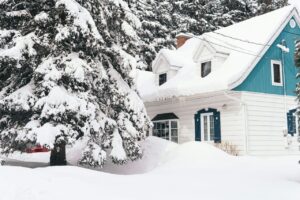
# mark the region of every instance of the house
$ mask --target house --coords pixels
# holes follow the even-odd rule
[[[298,139],[299,135],[295,113],[297,107],[295,90],[297,82],[296,76],[297,72],[294,62],[295,41],[300,40],[300,20],[298,10],[291,5],[283,8],[233,25],[213,32],[206,33],[200,36],[194,36],[190,34],[180,34],[176,37],[178,41],[176,50],[163,49],[158,54],[152,65],[152,72],[139,71],[137,79],[137,87],[145,103],[146,109],[154,124],[151,134],[169,140],[180,143],[191,141],[202,141],[214,143],[227,141],[237,146],[241,155],[275,155],[300,154]]]

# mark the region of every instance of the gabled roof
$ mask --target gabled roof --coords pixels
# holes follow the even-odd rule
[[[196,94],[233,89],[243,82],[265,53],[270,47],[293,16],[300,25],[299,15],[296,8],[292,6],[288,6],[269,13],[240,22],[225,28],[212,32],[206,33],[198,37],[194,37],[190,39],[180,48],[176,50],[164,50],[159,54],[166,57],[170,64],[176,64],[181,67],[175,77],[160,86],[155,86],[155,78],[152,78],[150,82],[143,83],[141,88],[138,83],[138,89],[145,101],[153,101],[167,98],[192,95]],[[208,44],[217,52],[222,52],[228,54],[226,61],[221,66],[206,77],[202,78],[195,72],[198,65],[193,58],[200,46]],[[143,80],[143,77],[139,77],[140,81]]]

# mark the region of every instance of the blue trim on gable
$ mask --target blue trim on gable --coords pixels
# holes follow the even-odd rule
[[[248,76],[240,85],[232,90],[239,91],[246,91],[262,93],[282,95],[284,94],[284,86],[276,86],[272,85],[271,60],[281,61],[283,64],[285,75],[286,94],[290,96],[296,96],[295,91],[297,80],[296,76],[297,70],[294,61],[295,42],[300,39],[300,29],[298,24],[294,29],[290,27],[289,22],[274,42],[269,48],[265,54],[251,72]],[[284,39],[289,50],[289,53],[282,53],[281,49],[277,47],[277,44],[281,44]],[[253,31],[259,31],[258,29]]]

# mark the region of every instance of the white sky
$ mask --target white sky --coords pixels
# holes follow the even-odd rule
[[[300,7],[300,0],[289,0],[289,3],[294,4],[298,6],[299,9]]]

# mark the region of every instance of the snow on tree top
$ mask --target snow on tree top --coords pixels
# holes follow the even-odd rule
[[[89,12],[78,3],[74,0],[60,0],[56,2],[56,7],[59,7],[60,5],[64,5],[66,8],[74,18],[74,25],[82,28],[82,31],[86,32],[90,32],[91,31],[95,37],[95,38],[99,39],[103,39],[102,38],[98,31],[94,21],[92,17]]]

